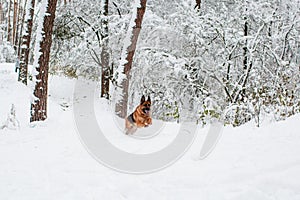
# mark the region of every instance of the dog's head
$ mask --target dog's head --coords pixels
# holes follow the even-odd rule
[[[144,114],[149,115],[150,115],[151,107],[151,100],[149,95],[147,100],[146,101],[144,94],[141,99],[140,106],[141,109]]]

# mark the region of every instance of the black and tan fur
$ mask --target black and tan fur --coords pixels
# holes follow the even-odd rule
[[[137,107],[134,112],[129,115],[125,120],[125,133],[128,134],[133,134],[135,131],[136,133],[137,128],[147,127],[152,124],[151,111],[151,100],[149,96],[147,100],[145,100],[145,96],[143,95],[141,99],[140,105],[138,106]]]

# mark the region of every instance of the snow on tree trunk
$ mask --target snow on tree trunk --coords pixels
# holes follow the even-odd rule
[[[34,59],[34,64],[33,81],[35,84],[34,93],[33,91],[34,97],[32,100],[31,107],[31,115],[30,122],[45,120],[47,117],[47,103],[48,81],[48,67],[49,63],[50,51],[52,40],[52,32],[55,15],[57,0],[42,0],[41,5],[39,20],[37,30],[35,50]]]
[[[26,22],[24,25],[25,32],[22,38],[22,42],[20,58],[20,67],[18,79],[20,81],[26,85],[27,85],[27,81],[28,65],[29,57],[30,45],[32,29],[34,12],[35,0],[30,0],[30,4],[29,2],[26,6],[26,10],[23,12],[26,12],[25,17]]]
[[[27,4],[27,0],[25,0],[21,10],[22,14],[20,29],[19,39],[18,46],[18,58],[20,58],[21,54],[21,47],[22,43],[23,33],[25,18]]]
[[[102,67],[101,68],[101,97],[103,97],[107,99],[109,99],[109,82],[110,70],[109,59],[108,40],[108,0],[102,0],[102,12],[103,12],[102,26],[103,30],[101,32],[102,42],[101,63]]]
[[[22,39],[23,35],[23,31],[25,19],[26,10],[25,9],[27,4],[27,0],[25,0],[23,5],[21,6],[20,7],[20,16],[22,12],[22,15],[20,25],[20,31],[18,41],[18,50],[17,54],[18,58],[20,58],[21,50]]]
[[[117,89],[117,100],[115,110],[117,115],[123,118],[125,118],[127,114],[128,93],[130,74],[129,74],[132,67],[133,58],[135,51],[137,42],[141,28],[141,26],[146,7],[147,0],[136,0],[133,9],[133,14],[129,25],[124,44],[122,51],[121,59],[120,64],[116,72],[117,82]]]

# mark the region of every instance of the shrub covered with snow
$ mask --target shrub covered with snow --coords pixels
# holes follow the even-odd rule
[[[0,62],[15,62],[16,59],[15,52],[14,48],[7,42],[4,41],[3,44],[0,45]]]

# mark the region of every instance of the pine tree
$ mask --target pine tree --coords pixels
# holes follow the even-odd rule
[[[48,70],[49,64],[50,50],[52,42],[52,32],[55,15],[57,0],[43,0],[41,5],[44,12],[40,11],[42,15],[40,19],[44,21],[38,25],[43,27],[38,27],[37,40],[36,46],[38,51],[35,56],[38,58],[36,62],[36,66],[34,66],[36,71],[33,75],[35,76],[33,80],[35,81],[34,98],[31,104],[31,115],[30,122],[37,121],[41,121],[47,119],[47,105],[48,83]]]

